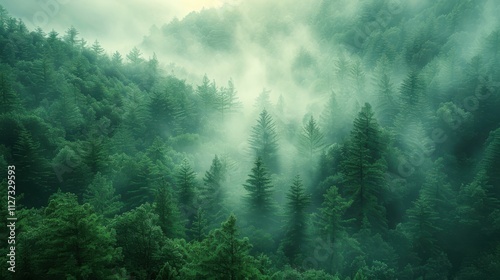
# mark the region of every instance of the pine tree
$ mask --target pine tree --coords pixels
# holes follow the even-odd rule
[[[116,241],[114,231],[102,224],[101,219],[93,210],[89,204],[79,205],[76,196],[72,194],[58,192],[52,196],[44,212],[44,216],[37,245],[39,257],[33,266],[40,269],[38,276],[45,275],[53,279],[65,279],[69,277],[73,279],[117,279],[115,268],[120,257],[120,250],[115,247]]]
[[[98,57],[102,57],[100,56],[104,53],[104,49],[101,46],[99,42],[96,40],[95,40],[92,46],[92,50],[96,55]]]
[[[207,116],[211,115],[212,111],[215,107],[217,98],[217,89],[215,85],[215,82],[211,83],[209,79],[206,74],[205,74],[203,78],[202,83],[201,85],[197,86],[196,93],[200,100],[204,115]]]
[[[263,163],[261,158],[259,156],[254,164],[254,166],[251,171],[246,182],[243,186],[248,193],[246,200],[248,211],[249,220],[256,225],[269,222],[274,211],[274,207],[272,199],[273,187],[266,168]]]
[[[10,113],[17,109],[18,109],[20,101],[18,96],[12,89],[11,84],[9,80],[7,75],[2,71],[0,71],[0,112],[5,113]]]
[[[221,161],[216,154],[209,169],[205,174],[203,181],[203,185],[201,189],[201,196],[202,208],[205,212],[209,221],[210,221],[211,225],[220,222],[222,213],[223,205],[224,200],[226,196],[223,184],[225,180],[225,171]]]
[[[19,192],[24,193],[28,205],[40,206],[45,204],[46,200],[51,192],[47,183],[49,169],[48,168],[48,162],[42,157],[40,149],[40,143],[34,140],[30,132],[23,128],[20,132],[17,140],[13,148],[13,165],[21,167],[16,173],[16,185]]]
[[[417,72],[412,70],[408,75],[403,81],[400,89],[400,93],[402,104],[401,112],[405,114],[409,117],[418,117],[420,112],[423,112],[421,107],[423,104],[423,85]]]
[[[149,279],[160,270],[163,264],[160,258],[161,248],[164,243],[164,236],[161,228],[159,225],[159,219],[153,208],[149,203],[146,203],[115,218],[112,226],[116,229],[117,242],[117,246],[122,248],[124,264],[126,269],[131,275],[135,275],[140,279]]]
[[[108,161],[107,150],[103,142],[105,137],[97,138],[92,137],[89,141],[87,141],[84,147],[83,162],[88,166],[91,173],[95,175],[98,171],[99,172],[103,173],[107,171]]]
[[[234,112],[241,107],[241,103],[238,100],[237,95],[236,97],[237,92],[235,89],[232,79],[229,79],[227,88],[223,87],[218,91],[215,102],[215,106],[221,115],[222,121],[224,121],[224,116],[230,113]]]
[[[74,46],[77,42],[77,37],[79,33],[72,25],[66,32],[66,33],[64,37],[64,41],[68,43],[70,46]]]
[[[200,256],[200,260],[197,271],[197,278],[204,279],[259,279],[259,273],[256,267],[255,259],[248,253],[252,246],[249,242],[248,238],[238,239],[238,233],[236,225],[236,216],[230,215],[228,219],[222,224],[221,228],[214,231],[204,240],[203,245],[204,251]]]
[[[114,65],[121,65],[123,60],[122,55],[117,51],[116,50],[114,54],[113,52],[112,58],[111,60]]]
[[[431,206],[429,202],[424,197],[420,197],[408,211],[407,213],[409,218],[408,227],[408,231],[414,252],[418,255],[422,263],[426,261],[430,258],[436,255],[439,250],[437,242],[436,235],[441,229],[437,224],[439,219],[438,214]]]
[[[179,203],[179,207],[185,219],[187,219],[187,227],[190,228],[197,210],[194,203],[195,203],[196,193],[195,194],[196,184],[196,175],[192,169],[187,159],[184,159],[181,165],[179,170],[176,175],[177,193]]]
[[[342,142],[349,133],[349,127],[346,123],[345,109],[340,101],[336,92],[332,91],[330,96],[321,114],[320,119],[321,127],[324,128],[325,134],[325,142],[327,143]]]
[[[269,92],[270,94],[270,90],[263,89],[263,90],[256,99],[254,107],[255,107],[258,112],[261,112],[265,110],[268,111],[272,109]]]
[[[116,195],[112,182],[100,173],[98,172],[94,177],[91,183],[87,188],[83,196],[83,201],[93,206],[94,210],[97,214],[101,215],[106,218],[111,218],[118,214],[123,206],[123,204],[120,200],[120,195]]]
[[[294,179],[289,191],[287,194],[287,199],[286,214],[287,218],[285,236],[283,242],[283,250],[285,255],[290,261],[290,263],[297,265],[302,263],[300,260],[300,256],[304,251],[307,235],[307,217],[306,210],[310,203],[310,195],[306,194],[299,175],[297,175]]]
[[[270,114],[264,109],[260,114],[259,118],[256,125],[252,127],[252,133],[250,137],[249,143],[253,153],[253,156],[261,158],[263,164],[273,172],[276,173],[279,171],[278,154],[278,137],[276,131],[275,124]]]
[[[172,238],[179,237],[184,235],[184,229],[181,223],[180,214],[178,209],[177,204],[169,188],[165,183],[161,183],[157,188],[154,202],[153,207],[154,211],[158,216],[159,220],[159,224],[164,234],[168,238]]]
[[[309,160],[311,165],[314,158],[321,150],[324,146],[324,137],[317,124],[313,116],[311,116],[308,122],[303,127],[302,133],[300,139],[300,150],[302,154],[306,155]]]
[[[380,78],[376,83],[376,97],[378,105],[376,109],[382,124],[388,125],[392,125],[394,122],[394,118],[397,114],[399,109],[394,96],[394,92],[393,85],[388,74],[383,73]]]
[[[367,102],[354,122],[354,127],[351,133],[351,138],[347,146],[346,157],[342,164],[343,168],[344,181],[345,189],[344,193],[348,199],[352,200],[352,204],[348,212],[352,218],[357,219],[357,225],[360,226],[365,218],[370,224],[380,230],[385,228],[386,224],[385,209],[381,204],[379,200],[384,189],[386,164],[382,157],[383,150],[380,142],[380,131],[377,123],[373,117],[373,113],[370,106]]]
[[[327,238],[333,242],[335,242],[340,235],[345,229],[347,224],[349,221],[344,219],[344,215],[347,209],[351,206],[352,202],[347,200],[341,196],[336,186],[331,186],[324,195],[324,200],[322,203],[318,213],[313,216],[315,220],[316,227],[318,232],[322,237]]]
[[[128,55],[127,53],[127,58],[133,65],[137,65],[144,61],[144,60],[141,56],[143,55],[137,47],[134,47],[129,53]]]
[[[485,172],[483,174],[487,177],[489,185],[494,186],[500,186],[500,128],[499,128],[491,132],[486,142],[487,144],[484,155],[479,167],[479,173]],[[497,187],[494,196],[498,199],[500,199],[500,191]]]
[[[206,218],[205,217],[204,211],[200,208],[198,208],[198,209],[192,223],[191,228],[188,229],[189,235],[193,240],[198,241],[202,241],[205,237],[208,230],[208,222]]]

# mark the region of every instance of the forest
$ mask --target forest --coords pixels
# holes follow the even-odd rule
[[[195,11],[154,28],[126,53],[104,48],[98,40],[88,43],[75,26],[67,26],[65,33],[29,27],[0,4],[0,167],[3,204],[0,210],[7,226],[15,212],[15,230],[3,225],[0,230],[0,279],[182,279],[441,280],[500,279],[500,112],[500,2],[493,0],[400,1],[396,0],[316,0],[304,2],[247,1]],[[15,210],[7,205],[7,196],[15,196]],[[10,263],[15,250],[15,269]]]

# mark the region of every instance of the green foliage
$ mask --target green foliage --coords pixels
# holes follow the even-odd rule
[[[211,225],[214,225],[219,222],[222,218],[222,213],[223,205],[226,194],[223,184],[226,179],[225,173],[225,169],[221,161],[216,154],[209,169],[205,174],[203,181],[203,185],[201,188],[201,206],[210,222]]]
[[[434,256],[440,251],[437,244],[436,235],[442,229],[437,225],[438,215],[426,198],[421,196],[408,211],[409,222],[408,225],[408,233],[412,242],[413,249],[421,259],[421,261],[425,261]]]
[[[250,137],[249,142],[253,157],[260,157],[264,165],[270,170],[275,173],[279,171],[278,154],[278,136],[276,132],[275,124],[271,116],[265,108],[260,114],[256,125],[252,127],[252,132]]]
[[[197,265],[193,276],[205,279],[243,279],[250,278],[259,279],[260,273],[257,268],[257,264],[255,259],[249,255],[249,251],[252,247],[247,238],[239,239],[236,224],[236,219],[234,215],[230,215],[228,219],[222,224],[220,229],[213,230],[210,234],[202,243],[202,250],[197,257]]]
[[[162,265],[161,258],[161,249],[164,244],[165,237],[160,226],[159,216],[154,212],[153,208],[148,202],[138,207],[115,218],[113,225],[116,230],[117,242],[117,246],[121,247],[123,251],[123,264],[131,276],[135,276],[141,279],[148,279],[159,271]]]
[[[312,115],[309,120],[303,127],[303,128],[300,140],[300,151],[309,158],[310,161],[320,152],[324,145],[323,139],[324,137],[320,130],[318,125]]]
[[[184,235],[184,228],[182,227],[180,213],[177,206],[177,202],[172,195],[172,191],[168,185],[164,184],[160,184],[157,188],[154,202],[153,207],[154,211],[158,216],[159,221],[158,222],[162,230],[164,235],[168,238],[180,237]]]
[[[98,41],[89,44],[73,26],[60,36],[56,31],[32,30],[0,6],[0,169],[16,165],[16,274],[0,271],[0,279],[452,279],[499,279],[500,206],[499,55],[500,32],[494,20],[500,6],[494,1],[356,1],[317,1],[291,5],[271,2],[252,7],[244,3],[194,12],[156,29],[126,55],[105,51]],[[220,87],[205,74],[199,85],[190,84],[199,66],[217,76],[230,72],[235,79]],[[250,100],[258,94],[255,105],[259,117],[254,128],[247,127],[248,110],[240,110],[239,94]],[[201,184],[197,185],[200,162],[217,153],[225,156],[214,159]],[[234,216],[210,233],[232,210],[241,215],[245,239],[238,236]],[[248,131],[252,160],[257,159],[249,175],[242,139]],[[163,64],[151,50],[156,50],[178,62],[189,61],[188,65]],[[300,172],[308,191],[297,177],[287,192],[288,180]],[[307,33],[305,46],[296,49],[296,39]],[[263,79],[248,80],[256,70],[264,70]],[[5,265],[9,248],[0,248],[0,259]],[[308,111],[303,128],[296,115]],[[253,92],[264,85],[273,87],[275,97],[267,90]],[[0,230],[0,239],[7,240],[8,228]],[[318,121],[311,116],[324,106]],[[3,176],[0,185],[6,187],[8,180]],[[250,63],[256,54],[260,63]],[[53,192],[58,188],[73,194]]]
[[[341,234],[345,229],[347,220],[344,220],[344,215],[346,211],[352,203],[352,201],[348,201],[340,195],[336,186],[331,186],[324,195],[324,201],[322,202],[322,206],[319,210],[319,213],[315,214],[314,217],[316,228],[319,234],[323,237],[327,237],[331,240],[335,241]]]
[[[272,200],[273,186],[269,177],[268,172],[260,157],[258,157],[255,162],[250,174],[249,174],[245,184],[243,185],[248,194],[246,198],[248,218],[252,221],[253,224],[264,223],[269,222],[273,213],[274,208],[274,204]]]
[[[43,216],[43,222],[40,226],[36,243],[38,248],[36,252],[38,257],[35,261],[35,268],[39,269],[37,276],[49,279],[65,279],[70,276],[79,279],[116,279],[118,275],[114,269],[121,258],[120,250],[116,245],[116,236],[114,230],[102,224],[99,215],[95,213],[89,204],[79,205],[75,195],[59,192],[52,196]]]
[[[352,203],[349,209],[349,216],[356,219],[358,228],[366,218],[370,224],[379,230],[385,229],[386,225],[385,209],[380,199],[385,187],[385,182],[384,173],[386,169],[386,165],[384,159],[382,158],[383,150],[380,140],[380,130],[376,121],[373,117],[371,107],[367,102],[354,121],[354,126],[351,134],[351,138],[347,145],[346,157],[342,164],[344,177],[345,195]]]
[[[179,208],[182,214],[184,219],[187,219],[187,227],[190,227],[194,220],[197,211],[195,203],[196,193],[195,194],[196,186],[196,175],[192,169],[187,159],[184,159],[176,175],[177,197],[178,195]]]
[[[307,237],[307,227],[308,221],[306,213],[307,208],[310,202],[310,195],[306,194],[299,175],[297,175],[294,179],[289,191],[287,194],[286,221],[285,235],[283,241],[282,240],[284,254],[290,261],[290,263],[296,265],[301,263],[300,255],[303,254],[304,248],[306,247]]]
[[[83,196],[83,202],[91,205],[96,213],[106,218],[111,218],[118,214],[123,206],[123,204],[120,199],[120,195],[115,195],[115,190],[113,186],[111,181],[100,173],[97,173],[91,183],[87,188]]]

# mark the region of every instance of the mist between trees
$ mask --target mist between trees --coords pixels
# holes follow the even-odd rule
[[[448,279],[496,279],[500,278],[500,96],[498,3],[490,0],[472,1],[315,1],[305,3],[283,2],[233,3],[193,12],[137,36],[144,40],[125,54],[102,46],[98,39],[89,44],[75,25],[60,33],[41,28],[31,29],[0,6],[0,169],[15,164],[18,203],[16,233],[16,273],[1,269],[1,279]],[[67,0],[64,10],[71,16],[76,4]],[[6,263],[7,248],[1,247],[1,262]],[[8,227],[0,231],[7,241]]]

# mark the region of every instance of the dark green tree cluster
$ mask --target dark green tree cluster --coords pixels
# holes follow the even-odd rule
[[[16,275],[2,269],[0,279],[408,279],[498,279],[500,275],[500,163],[499,26],[484,16],[499,9],[495,1],[426,1],[406,3],[395,1],[363,1],[354,6],[319,0],[305,9],[295,3],[294,23],[279,16],[263,17],[262,29],[250,35],[253,41],[274,56],[281,51],[271,38],[288,38],[295,23],[307,22],[316,51],[301,48],[291,64],[291,92],[263,90],[255,101],[254,112],[242,109],[237,95],[251,89],[236,87],[232,78],[222,87],[205,75],[197,85],[165,73],[155,53],[148,57],[146,49],[135,47],[128,54],[110,53],[96,41],[89,45],[72,26],[63,34],[30,29],[0,6],[0,170],[16,165]],[[155,39],[167,40],[169,51],[233,57],[240,55],[238,27],[247,24],[237,8],[226,7],[195,12],[164,26],[161,31],[146,37],[143,46],[153,47]],[[306,92],[313,99],[302,116],[293,115]],[[0,248],[0,261],[6,265],[10,248]],[[242,135],[231,135],[230,125],[241,125]],[[1,239],[6,241],[10,232],[4,227],[0,232]],[[200,43],[200,51],[187,46],[187,42]],[[241,118],[249,113],[253,126]]]

